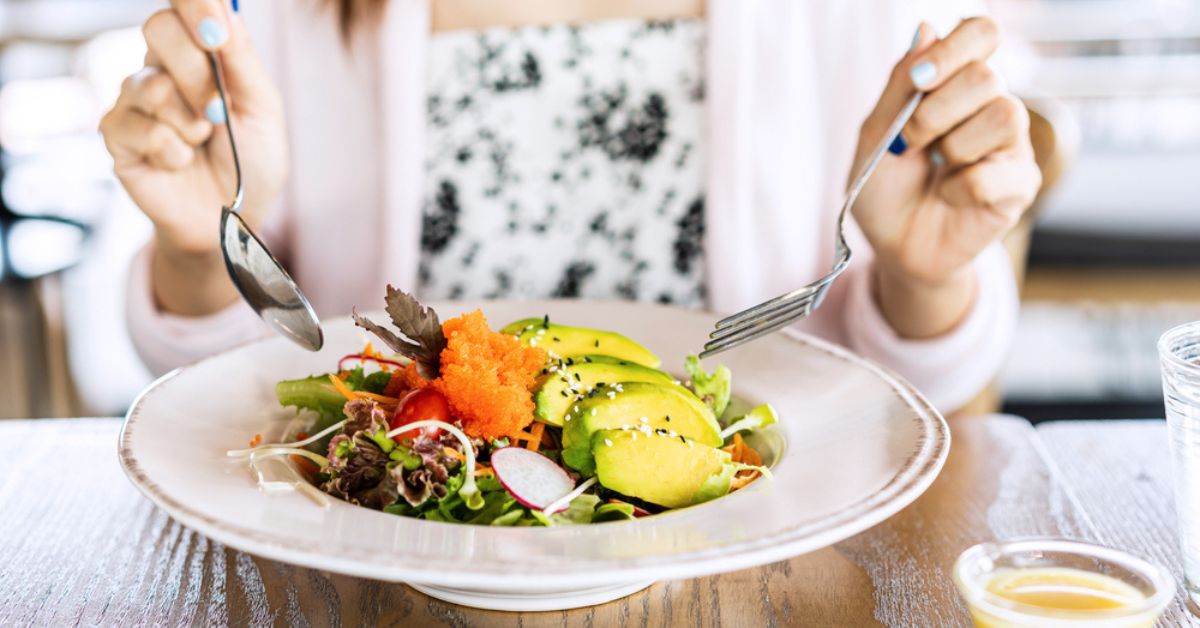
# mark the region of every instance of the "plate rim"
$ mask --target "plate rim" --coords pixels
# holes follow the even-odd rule
[[[772,535],[717,547],[663,555],[603,560],[581,560],[564,567],[538,566],[521,571],[518,562],[470,560],[471,570],[455,570],[461,559],[412,558],[393,552],[373,552],[363,549],[334,553],[201,513],[168,494],[143,471],[133,450],[137,426],[147,399],[184,371],[271,338],[254,339],[161,375],[137,396],[124,417],[116,448],[123,472],[141,493],[181,524],[229,547],[281,562],[360,577],[446,586],[496,588],[500,576],[504,588],[534,587],[550,579],[559,586],[586,586],[654,579],[691,578],[757,566],[801,555],[849,538],[889,518],[912,503],[929,488],[945,464],[952,438],[947,421],[919,391],[892,370],[831,342],[788,328],[777,336],[868,369],[892,388],[923,427],[917,448],[886,484],[849,506],[829,516],[803,521]]]

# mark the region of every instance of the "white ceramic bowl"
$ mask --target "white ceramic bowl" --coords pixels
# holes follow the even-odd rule
[[[225,456],[225,450],[244,447],[253,434],[278,435],[296,414],[277,405],[273,390],[278,380],[331,371],[341,355],[358,350],[367,336],[345,319],[326,322],[326,348],[310,354],[279,338],[266,339],[204,360],[159,379],[143,393],[128,413],[119,442],[120,461],[133,484],[180,523],[228,546],[283,562],[374,579],[405,582],[435,597],[466,605],[505,610],[551,610],[594,604],[624,596],[660,579],[688,578],[778,561],[830,545],[878,523],[916,499],[932,482],[948,455],[949,433],[946,423],[922,397],[895,375],[838,347],[800,334],[780,333],[716,357],[733,370],[735,394],[748,403],[772,402],[782,419],[759,443],[772,459],[774,477],[707,504],[632,521],[559,528],[497,528],[413,520],[338,502],[323,510],[299,493],[260,493],[248,467]],[[617,330],[649,346],[664,359],[664,368],[680,374],[685,355],[699,349],[716,319],[711,314],[668,307],[609,302],[549,301],[433,304],[443,319],[480,306],[495,328],[516,319],[546,314],[560,323]]]

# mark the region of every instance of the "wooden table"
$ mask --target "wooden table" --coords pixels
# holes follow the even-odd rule
[[[764,567],[692,580],[661,582],[628,598],[597,607],[564,612],[514,614],[475,610],[438,602],[407,587],[296,568],[228,549],[176,524],[144,498],[127,482],[116,462],[117,419],[80,419],[0,422],[0,625],[152,624],[479,626],[751,626],[830,625],[951,626],[968,624],[969,618],[951,583],[950,569],[958,553],[975,542],[1026,535],[1058,535],[1116,545],[1182,572],[1176,545],[1165,429],[1161,421],[1050,423],[1035,428],[1012,417],[985,417],[953,422],[954,441],[945,470],[924,496],[890,520],[833,547]],[[1179,596],[1159,625],[1198,625]]]

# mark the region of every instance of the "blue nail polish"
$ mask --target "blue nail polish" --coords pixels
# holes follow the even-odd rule
[[[920,24],[916,30],[913,36],[909,49],[910,51],[916,48],[919,43],[921,39],[922,30]]]
[[[207,104],[204,109],[205,116],[212,124],[223,124],[226,120],[225,108],[221,99],[219,96],[214,96]]]
[[[895,155],[902,155],[906,150],[908,146],[901,133],[897,135],[888,148],[889,152]]]
[[[214,48],[223,44],[227,39],[227,34],[224,28],[213,17],[206,17],[197,25],[197,32],[202,42],[210,48]]]
[[[239,11],[239,4],[238,0],[232,0],[232,8],[235,13]]]
[[[930,157],[930,161],[934,167],[941,167],[945,165],[945,160],[943,154],[937,149],[935,148],[931,150]]]
[[[935,66],[930,62],[926,61],[919,64],[912,68],[910,72],[910,76],[912,81],[915,86],[920,87],[924,86],[932,82],[936,77],[937,72]]]

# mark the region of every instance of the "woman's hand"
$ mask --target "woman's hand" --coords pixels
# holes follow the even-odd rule
[[[932,337],[950,330],[969,311],[975,288],[970,263],[987,246],[1006,234],[1032,202],[1041,182],[1028,135],[1028,116],[1023,104],[1009,93],[985,62],[1000,42],[997,25],[988,18],[972,18],[964,21],[944,40],[936,40],[924,24],[918,29],[913,48],[896,66],[875,109],[862,126],[852,177],[915,90],[927,93],[852,209],[876,256],[875,293],[886,319],[901,336],[916,338]]]
[[[235,172],[224,123],[226,114],[221,106],[207,54],[211,50],[219,50],[229,101],[229,113],[237,134],[245,192],[243,215],[254,226],[281,190],[286,174],[286,146],[282,102],[249,40],[242,23],[220,0],[171,0],[172,7],[151,15],[142,28],[148,49],[144,68],[126,79],[114,108],[102,119],[100,129],[114,161],[115,173],[136,204],[154,222],[156,238],[152,274],[155,294],[164,310],[197,316],[215,311],[237,298],[223,268],[218,245],[218,224],[221,206],[229,204],[235,192]]]

